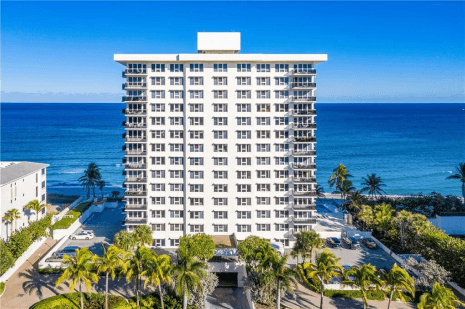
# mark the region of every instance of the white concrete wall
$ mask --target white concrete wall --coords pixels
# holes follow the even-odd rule
[[[63,218],[67,213],[78,205],[83,201],[87,199],[85,196],[81,196],[73,202],[70,206],[66,208],[58,214],[52,216],[52,225],[54,224]]]
[[[100,206],[92,205],[80,216],[78,220],[77,220],[67,229],[56,229],[52,231],[54,241],[55,240],[59,240],[63,238],[63,237],[67,238],[77,230],[82,224],[94,211],[99,212],[100,212],[104,209],[100,209],[104,206]]]
[[[446,234],[451,235],[465,235],[465,216],[436,216],[436,222],[435,226],[440,229],[445,231]]]
[[[211,272],[220,273],[237,273],[238,281],[238,287],[243,287],[243,278],[247,276],[246,270],[244,262],[209,262],[208,264],[210,273]]]

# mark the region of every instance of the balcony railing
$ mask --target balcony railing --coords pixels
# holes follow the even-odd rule
[[[138,123],[123,121],[122,125],[123,124],[126,128],[146,128],[146,123],[140,122],[136,122]]]
[[[122,86],[122,90],[129,89],[137,89],[146,88],[146,83],[123,83]]]
[[[125,210],[145,210],[147,209],[147,205],[145,204],[126,204],[124,207]]]
[[[316,142],[316,138],[314,137],[290,137],[291,142],[305,142],[309,143],[312,142]]]
[[[145,96],[123,96],[122,99],[123,102],[129,101],[134,102],[143,102],[147,101],[147,97]]]
[[[307,164],[299,163],[292,163],[291,166],[294,169],[316,169],[316,164],[314,163]]]
[[[303,218],[293,217],[293,219],[292,219],[294,223],[301,223],[312,224],[316,224],[316,218]]]
[[[294,115],[299,115],[297,116],[304,115],[316,115],[316,110],[312,109],[308,110],[306,110],[295,109],[291,111],[291,114]]]
[[[312,68],[299,68],[298,69],[294,69],[290,72],[293,74],[306,75],[311,75],[316,74],[316,69]]]
[[[144,137],[125,137],[125,141],[128,142],[146,142],[146,138]]]
[[[131,169],[144,169],[146,168],[146,164],[140,163],[127,163],[125,164],[126,168]]]
[[[292,155],[295,156],[314,156],[316,155],[316,151],[315,150],[301,151],[292,150]]]
[[[316,97],[312,96],[292,96],[290,97],[292,101],[300,102],[302,101],[307,102],[312,101],[316,101]]]
[[[309,183],[316,182],[316,177],[292,177],[292,181],[294,182]]]
[[[129,155],[146,155],[146,151],[142,150],[128,150],[124,152],[126,153],[124,154]]]
[[[294,189],[293,194],[295,196],[315,196],[317,195],[315,191],[295,191]]]
[[[316,83],[304,82],[292,82],[291,85],[292,88],[314,88],[316,87]]]
[[[145,69],[127,69],[122,72],[122,77],[124,78],[128,75],[145,75],[147,74],[147,70]]]
[[[147,113],[145,109],[123,109],[123,114],[130,115],[146,115],[146,113]]]
[[[133,224],[146,224],[147,222],[147,218],[140,218],[130,217],[126,217],[124,221],[125,225],[126,223]]]
[[[292,206],[293,209],[306,210],[316,210],[316,205],[312,204],[314,205],[295,204],[293,205]]]
[[[140,190],[136,191],[126,190],[125,195],[128,196],[145,196],[147,195],[147,191]]]
[[[127,182],[146,182],[147,180],[147,178],[143,177],[126,177],[125,180]]]
[[[316,124],[314,123],[294,123],[290,126],[294,129],[316,129]]]

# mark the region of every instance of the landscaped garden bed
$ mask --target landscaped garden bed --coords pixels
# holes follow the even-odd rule
[[[66,229],[70,227],[92,204],[91,202],[86,202],[80,204],[66,214],[66,216],[57,222],[52,226],[52,230],[61,229]]]
[[[30,309],[80,309],[80,294],[76,292],[72,293],[63,294],[51,297],[43,300],[33,305]],[[105,299],[104,294],[88,293],[84,293],[84,303],[85,309],[99,309],[104,307]],[[123,309],[130,308],[127,303],[125,299],[121,296],[109,295],[108,303],[110,309]]]

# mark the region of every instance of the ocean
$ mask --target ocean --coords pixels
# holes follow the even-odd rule
[[[340,163],[344,163],[353,176],[352,180],[355,187],[361,188],[362,177],[375,172],[386,184],[385,191],[390,194],[427,194],[434,191],[443,194],[461,195],[461,183],[457,180],[445,180],[460,162],[465,162],[465,104],[327,104],[317,103],[317,135],[317,181],[330,193],[327,181],[333,169]],[[32,161],[50,164],[47,177],[48,193],[58,193],[81,192],[77,180],[89,162],[94,162],[101,167],[103,177],[107,184],[107,192],[116,188],[122,189],[123,130],[122,123],[125,119],[121,111],[126,105],[121,103],[95,104],[82,103],[1,103],[1,161]]]

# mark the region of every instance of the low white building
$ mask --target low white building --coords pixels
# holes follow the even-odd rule
[[[50,165],[46,164],[29,162],[0,162],[1,198],[0,214],[2,219],[8,210],[15,208],[19,210],[21,218],[15,221],[13,228],[19,229],[28,225],[28,222],[36,220],[36,215],[34,211],[26,210],[26,205],[31,201],[36,199],[40,202],[46,202],[47,197],[46,182],[46,168]],[[4,241],[10,236],[11,232],[10,222],[2,220],[2,224],[0,230],[0,236]],[[43,217],[46,212],[45,207],[39,215],[39,218]]]

